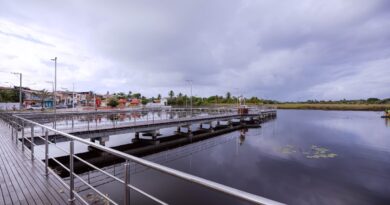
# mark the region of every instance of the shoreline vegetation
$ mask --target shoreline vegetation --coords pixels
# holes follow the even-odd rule
[[[390,109],[390,104],[333,104],[321,103],[317,104],[299,103],[283,103],[281,104],[272,104],[270,105],[275,106],[279,109],[291,109],[312,110],[335,110],[354,111],[384,111],[388,109]]]

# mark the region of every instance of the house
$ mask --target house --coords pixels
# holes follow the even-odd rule
[[[146,104],[146,107],[164,107],[168,106],[168,100],[165,98],[161,98],[163,99],[156,99],[152,101],[154,102],[150,102]]]
[[[131,99],[130,104],[130,106],[139,106],[141,103],[142,102],[138,99],[136,98],[132,98],[134,99]]]

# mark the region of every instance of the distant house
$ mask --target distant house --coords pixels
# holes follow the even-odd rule
[[[146,107],[164,107],[168,105],[168,100],[165,98],[161,98],[163,99],[156,99],[152,101],[154,102],[151,102],[147,103]]]
[[[118,107],[123,108],[126,106],[127,100],[125,99],[119,99],[118,102],[119,103]]]
[[[132,98],[134,99],[131,99],[130,104],[130,106],[139,106],[141,103],[142,102],[138,99],[136,98]]]
[[[42,100],[40,95],[39,94],[41,91],[24,88],[22,92],[23,94],[23,105],[27,108],[31,106],[32,105],[42,105]],[[43,98],[43,107],[49,108],[53,107],[53,97],[52,93],[49,93],[49,97],[48,95],[44,100]]]

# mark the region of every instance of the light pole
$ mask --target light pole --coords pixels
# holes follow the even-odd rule
[[[19,75],[20,79],[19,95],[19,100],[20,106],[19,108],[21,111],[22,107],[22,73],[14,72],[12,72],[12,74]]]
[[[54,57],[56,58],[50,60],[54,61],[55,65],[55,69],[54,84],[54,105],[53,103],[54,107],[54,129],[56,129],[56,93],[57,77],[57,57]]]
[[[54,113],[56,113],[56,93],[57,77],[57,57],[55,57],[55,58],[50,60],[54,61],[55,69],[54,84],[54,103],[53,105],[54,109]]]
[[[74,83],[72,83],[73,92],[72,93],[72,108],[74,111],[75,101],[74,103],[75,98],[74,91]]]
[[[192,85],[193,81],[191,80],[186,80],[186,83],[187,81],[190,85],[190,94],[191,94],[190,98],[190,102],[191,116],[192,118],[192,111],[193,107],[192,98]]]

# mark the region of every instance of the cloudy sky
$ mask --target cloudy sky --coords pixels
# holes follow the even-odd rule
[[[58,56],[58,89],[66,88],[71,90],[73,82],[77,90],[91,90],[99,92],[140,92],[148,97],[160,93],[165,97],[170,89],[176,92],[189,93],[189,80],[193,80],[193,93],[198,96],[223,95],[229,90],[234,95],[257,96],[263,98],[282,100],[329,99],[380,97],[385,98],[390,97],[390,1],[386,0],[249,0],[211,0],[117,1],[84,0],[51,1],[37,0],[33,1],[1,0],[0,5],[0,86],[18,85],[18,77],[8,72],[23,72],[25,85],[38,89],[51,89],[52,85],[48,81],[54,80],[54,65],[50,58]]]

